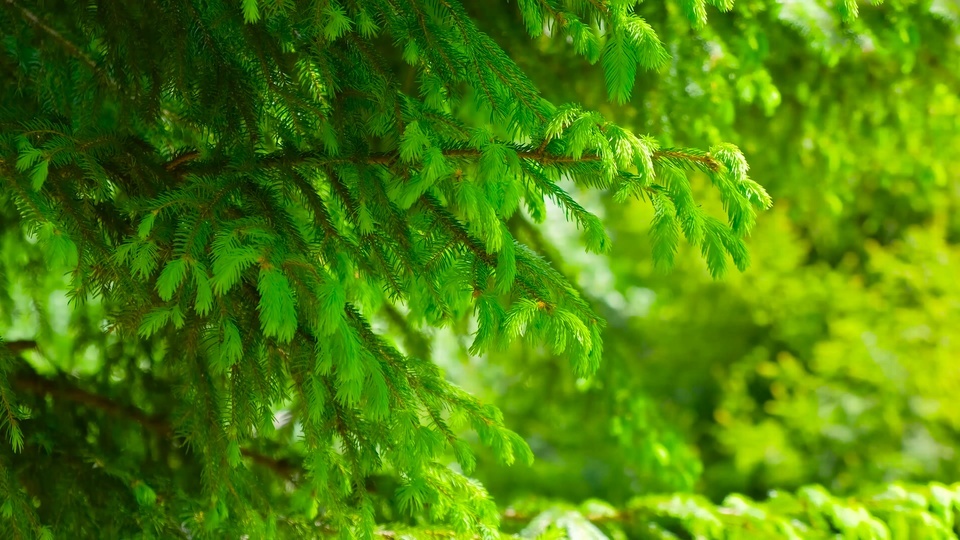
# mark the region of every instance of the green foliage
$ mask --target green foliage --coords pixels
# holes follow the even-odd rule
[[[777,204],[761,215],[748,241],[750,266],[744,273],[727,272],[722,282],[711,280],[699,248],[651,241],[651,236],[684,235],[683,223],[662,220],[676,211],[614,197],[572,192],[582,206],[602,216],[612,244],[603,256],[583,256],[570,249],[577,236],[556,219],[541,231],[524,230],[520,237],[551,257],[609,322],[603,336],[604,362],[588,383],[555,368],[553,358],[530,346],[490,360],[481,367],[464,369],[458,379],[497,397],[508,423],[529,439],[539,459],[531,471],[479,474],[492,493],[508,502],[534,493],[575,501],[598,496],[622,508],[636,493],[698,492],[717,503],[735,491],[763,500],[769,492],[820,483],[835,494],[848,495],[888,481],[950,481],[957,475],[956,375],[948,359],[956,356],[951,329],[960,323],[952,309],[960,291],[947,277],[955,274],[958,232],[955,160],[946,158],[958,149],[957,100],[950,92],[959,74],[956,9],[936,3],[861,3],[857,21],[842,22],[836,3],[737,3],[728,16],[707,5],[708,24],[697,31],[679,1],[676,6],[643,4],[636,11],[654,27],[676,61],[658,75],[637,80],[638,98],[621,107],[607,107],[602,74],[565,78],[578,56],[560,40],[538,43],[538,54],[520,65],[538,81],[565,81],[544,86],[552,100],[576,99],[586,108],[597,108],[635,132],[654,132],[663,147],[711,147],[734,140]],[[686,176],[704,212],[715,217],[728,203],[710,194],[709,181],[698,172]],[[668,276],[658,270],[656,260],[674,263]],[[501,30],[505,26],[491,15],[484,23]]]
[[[634,498],[621,510],[597,500],[587,501],[578,507],[553,506],[547,501],[536,501],[508,509],[507,516],[521,522],[536,514],[519,535],[531,538],[584,538],[600,540],[610,538],[670,539],[689,537],[708,539],[764,539],[769,538],[802,539],[853,538],[876,540],[895,538],[956,538],[953,529],[960,512],[958,487],[933,483],[929,485],[893,485],[856,498],[840,499],[833,497],[820,485],[804,486],[795,493],[776,491],[762,503],[739,495],[728,496],[719,506],[695,495],[652,495]]]
[[[956,164],[928,151],[958,147],[956,15],[950,6],[894,1],[880,7],[858,3],[548,0],[502,3],[448,0],[135,2],[9,1],[0,9],[0,279],[0,451],[0,519],[13,538],[94,536],[106,538],[496,537],[513,531],[530,537],[874,538],[955,537],[957,489],[928,482],[956,475],[955,342],[955,308]],[[531,495],[568,501],[554,509]],[[871,491],[872,483],[913,481]]]

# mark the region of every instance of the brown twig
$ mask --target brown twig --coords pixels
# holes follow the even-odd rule
[[[11,382],[16,389],[42,396],[47,395],[99,410],[111,417],[133,421],[159,436],[172,438],[175,434],[172,425],[162,417],[149,414],[135,407],[122,404],[105,397],[72,385],[64,380],[51,379],[32,373],[21,371],[12,377]],[[275,458],[247,449],[241,449],[242,454],[258,465],[265,467],[284,477],[291,477],[302,472],[302,468],[288,460]],[[31,348],[24,345],[30,343],[35,346],[33,342],[11,342],[6,345],[24,344],[20,350]]]
[[[6,346],[12,354],[18,354],[26,350],[36,349],[37,343],[32,340],[18,340],[14,341],[5,341],[1,343]]]
[[[312,152],[298,155],[293,155],[281,152],[266,157],[255,166],[295,165],[313,160],[325,165],[348,164],[391,165],[399,159],[399,151],[366,154],[362,155],[334,157]],[[603,159],[599,154],[585,154],[579,157],[552,155],[545,152],[545,146],[530,150],[515,149],[517,156],[522,159],[531,160],[544,165],[567,165],[586,162],[596,162]],[[678,159],[699,163],[714,172],[721,170],[721,164],[708,154],[691,154],[678,149],[663,149],[653,153],[652,157],[654,161],[667,158]],[[445,149],[441,153],[448,158],[473,159],[481,157],[483,152],[474,148]]]
[[[200,153],[196,151],[192,151],[181,155],[175,158],[164,165],[164,167],[166,170],[171,172],[176,170],[179,166],[187,162],[192,161],[196,159],[200,156]]]
[[[68,385],[65,381],[50,379],[34,373],[24,372],[18,372],[12,379],[13,386],[17,389],[40,395],[48,395],[97,409],[112,417],[129,419],[162,436],[167,436],[173,433],[172,427],[161,418],[151,416],[135,407],[123,405],[103,396],[89,392],[78,387]]]
[[[713,157],[708,154],[701,155],[691,154],[673,149],[667,149],[654,152],[653,157],[654,160],[666,158],[673,158],[700,163],[710,169],[711,171],[716,172],[720,170],[721,166]]]
[[[81,60],[96,72],[100,72],[97,64],[88,56],[79,49],[79,47],[67,39],[59,32],[46,24],[35,14],[17,3],[13,0],[5,0],[5,3],[11,7],[18,10],[32,25],[43,31],[54,39],[71,55]]]

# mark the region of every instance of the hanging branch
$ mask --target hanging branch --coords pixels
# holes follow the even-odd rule
[[[400,158],[399,150],[394,151],[348,156],[330,156],[321,152],[309,152],[296,154],[284,151],[268,155],[261,159],[257,165],[266,168],[274,167],[281,163],[288,166],[310,162],[320,165],[355,164],[390,165]],[[539,147],[532,150],[525,146],[505,145],[514,151],[519,158],[538,162],[542,165],[568,165],[601,161],[603,156],[588,153],[578,157],[549,154]],[[652,160],[657,161],[668,159],[676,159],[695,162],[713,171],[719,171],[722,166],[714,157],[706,153],[696,154],[677,149],[661,149],[652,153]],[[443,155],[450,158],[479,159],[482,155],[482,151],[471,148],[453,148],[441,150]],[[178,158],[166,164],[167,170],[172,170],[198,156],[188,154],[189,159]],[[206,172],[208,167],[201,163],[197,166]]]
[[[172,425],[163,417],[149,414],[135,407],[123,404],[73,385],[69,385],[63,380],[52,380],[36,374],[21,371],[11,377],[11,383],[17,389],[40,396],[50,395],[55,399],[60,399],[99,410],[108,416],[134,422],[164,439],[172,440],[175,435]],[[287,459],[278,459],[247,449],[241,449],[242,454],[255,463],[271,470],[277,474],[286,478],[302,475],[303,471],[301,467]],[[8,345],[19,343],[33,343],[31,342],[13,342]]]

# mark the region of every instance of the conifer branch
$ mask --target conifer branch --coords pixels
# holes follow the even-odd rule
[[[197,159],[200,155],[200,153],[196,151],[191,151],[180,155],[170,161],[163,166],[168,171],[172,172],[176,170],[179,166],[183,164]]]
[[[394,151],[347,156],[332,156],[319,152],[310,152],[298,154],[282,151],[263,157],[257,165],[266,168],[312,163],[319,166],[344,164],[391,165],[400,159],[399,149]],[[550,140],[544,140],[541,145],[533,149],[525,146],[509,145],[519,158],[536,162],[544,166],[557,165],[570,165],[603,161],[603,157],[597,154],[587,153],[579,157],[550,154],[544,151]],[[675,159],[697,163],[716,173],[722,169],[722,165],[710,154],[695,154],[676,149],[661,149],[652,153],[652,160]],[[449,148],[441,151],[445,157],[457,159],[479,159],[482,155],[482,151],[474,148]],[[174,164],[175,159],[165,166],[168,170],[173,170],[183,163],[196,158],[192,156]],[[216,173],[218,170],[215,165],[209,172]]]
[[[708,154],[699,155],[672,149],[656,150],[652,156],[654,161],[671,158],[698,163],[704,166],[714,172],[718,172],[722,167],[720,163],[714,158]]]
[[[447,48],[439,45],[434,38],[433,34],[428,30],[424,12],[421,10],[417,10],[417,18],[424,37],[428,42],[441,57],[446,65],[447,70],[452,74],[457,72],[456,67],[448,55]]]
[[[99,73],[99,68],[93,60],[79,49],[80,48],[67,39],[59,32],[45,23],[35,14],[17,3],[13,0],[4,0],[10,7],[19,11],[32,25],[41,30],[50,36],[56,41],[72,56],[76,57],[82,61],[95,72]]]
[[[497,266],[496,258],[487,252],[482,243],[472,238],[459,223],[439,202],[425,194],[420,200],[443,224],[447,230],[463,245],[488,266],[492,268]],[[524,291],[549,310],[553,303],[544,295],[540,293],[537,288],[519,271],[515,279]]]
[[[526,243],[530,244],[534,251],[542,255],[551,266],[557,266],[557,263],[563,261],[556,249],[543,235],[540,229],[517,212],[509,221],[507,225],[514,225],[515,228],[522,229],[527,236]],[[570,279],[565,275],[563,276],[572,287],[579,292],[582,297],[588,297],[574,279]],[[564,274],[558,269],[558,273]]]
[[[446,322],[475,310],[477,355],[528,336],[573,359],[579,373],[594,371],[603,351],[594,301],[563,275],[555,246],[504,221],[525,202],[540,210],[548,197],[583,229],[589,249],[600,252],[609,243],[603,224],[558,183],[561,176],[595,188],[620,184],[628,196],[656,188],[678,216],[694,206],[686,184],[667,175],[747,169],[738,152],[669,149],[610,124],[598,113],[548,103],[516,62],[482,30],[460,0],[349,0],[269,6],[260,0],[208,5],[188,2],[175,11],[150,2],[131,10],[58,3],[58,13],[30,0],[0,0],[0,27],[11,42],[5,63],[14,71],[0,125],[0,180],[10,191],[19,222],[37,237],[36,247],[22,245],[32,266],[44,255],[67,255],[74,270],[69,295],[97,295],[101,301],[92,312],[80,305],[71,325],[107,318],[106,331],[138,336],[144,352],[165,345],[161,365],[123,355],[130,377],[123,383],[45,374],[15,362],[3,367],[3,395],[55,403],[53,416],[31,423],[34,449],[47,436],[75,455],[93,443],[108,464],[132,437],[187,458],[192,466],[175,470],[150,460],[127,465],[171,495],[162,509],[148,510],[180,526],[180,509],[193,508],[198,469],[202,494],[229,497],[229,513],[206,508],[179,530],[227,536],[271,536],[253,531],[248,515],[286,516],[292,526],[324,526],[301,514],[306,490],[314,488],[322,517],[345,536],[372,536],[381,515],[428,518],[416,531],[443,534],[441,521],[457,522],[456,537],[494,536],[498,512],[485,491],[442,464],[451,450],[467,475],[477,464],[462,433],[471,430],[504,464],[530,457],[523,437],[508,430],[502,413],[449,381],[429,354],[432,343],[415,321]],[[520,9],[532,35],[545,23],[566,29],[580,55],[597,56],[614,35],[630,42],[602,62],[626,95],[651,40],[640,17],[605,0],[531,0]],[[57,422],[105,425],[94,443],[64,441]],[[124,527],[113,506],[83,502],[65,511]],[[251,437],[272,425],[274,406],[290,401],[290,425],[275,436]],[[468,88],[482,110],[479,117],[461,120],[455,111]],[[94,500],[100,486],[64,478],[62,488]],[[398,335],[403,348],[371,325],[375,305]],[[371,483],[374,478],[420,482],[403,495]],[[43,508],[60,508],[59,492],[38,493]],[[0,348],[22,354],[37,343],[23,339]],[[7,424],[20,420],[22,403],[9,399]],[[741,183],[722,174],[712,178],[732,194]],[[376,486],[385,497],[383,511],[368,512]],[[749,222],[740,200],[731,195],[722,201]],[[256,475],[232,470],[241,456]],[[294,424],[306,447],[287,438]],[[290,481],[303,484],[295,495],[286,487]],[[665,188],[650,185],[663,172]],[[38,311],[52,304],[36,297]],[[605,24],[606,39],[593,23]]]
[[[588,2],[594,6],[598,12],[606,14],[610,11],[604,1],[598,0],[588,0]]]
[[[12,381],[15,387],[37,395],[49,395],[99,410],[112,417],[130,420],[139,424],[161,436],[170,436],[173,432],[172,427],[159,417],[149,415],[137,408],[123,405],[105,397],[59,381],[52,380],[36,374],[29,374],[21,372],[12,377]]]
[[[464,535],[453,530],[435,529],[422,529],[420,532],[424,538],[469,538],[473,540],[477,540],[483,538],[479,535]],[[407,534],[401,531],[388,530],[387,529],[375,531],[374,535],[389,539],[402,538],[408,538]]]
[[[11,378],[11,383],[18,389],[41,396],[47,395],[99,410],[109,416],[134,422],[161,437],[172,439],[175,435],[173,427],[164,417],[149,414],[135,407],[122,404],[100,395],[69,384],[62,380],[52,380],[33,373],[25,373],[21,371]],[[289,478],[302,472],[302,468],[286,459],[272,457],[247,449],[241,449],[241,453],[255,463],[271,470],[281,476]]]

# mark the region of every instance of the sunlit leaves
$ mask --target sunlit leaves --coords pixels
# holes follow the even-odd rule
[[[287,278],[277,267],[265,267],[260,270],[257,285],[257,289],[260,295],[259,308],[261,327],[265,336],[276,338],[281,344],[292,339],[297,328],[297,315],[293,291]]]
[[[623,103],[629,100],[636,76],[639,59],[636,50],[632,47],[628,36],[623,29],[612,34],[604,47],[601,58],[603,65],[609,96],[614,102]]]
[[[33,189],[38,192],[41,189],[49,174],[50,163],[50,159],[45,156],[43,150],[36,148],[28,141],[24,137],[18,140],[19,154],[15,166],[18,171],[25,172],[29,171],[29,176]]]
[[[672,265],[680,240],[680,232],[675,216],[676,211],[672,201],[663,197],[651,199],[655,213],[650,232],[653,243],[653,254],[654,262],[663,269]]]
[[[142,320],[138,330],[138,335],[144,338],[148,338],[157,333],[166,326],[171,323],[177,329],[182,328],[185,322],[184,314],[178,305],[167,307],[159,307],[154,309],[145,315]]]
[[[668,54],[651,26],[639,16],[615,13],[609,36],[601,54],[601,60],[610,99],[617,103],[623,103],[629,100],[634,85],[638,67],[654,70],[660,68],[668,58]]]
[[[223,295],[238,283],[244,270],[258,262],[263,255],[254,247],[241,244],[234,235],[222,235],[213,243],[213,276],[212,283],[214,294]]]
[[[328,40],[333,41],[337,39],[352,29],[353,23],[346,13],[343,7],[337,1],[331,1],[324,10],[324,14],[326,18],[326,23],[323,29],[324,35]],[[371,31],[369,23],[366,25],[367,31]]]
[[[530,501],[523,508],[535,515],[522,532],[523,537],[543,538],[554,532],[568,537],[606,539],[609,529],[600,527],[613,523],[616,532],[631,531],[630,523],[642,518],[645,531],[664,533],[670,531],[705,539],[723,539],[730,530],[749,530],[762,537],[796,540],[803,538],[825,538],[840,535],[883,540],[916,534],[931,538],[950,538],[958,511],[955,506],[960,487],[934,483],[927,485],[897,485],[878,492],[868,491],[848,499],[837,498],[818,485],[803,486],[795,493],[780,491],[772,492],[767,500],[756,501],[740,494],[730,494],[718,505],[700,496],[688,494],[644,495],[635,498],[619,509],[599,500],[586,501],[578,507]]]
[[[226,319],[221,324],[219,353],[217,357],[219,367],[221,371],[225,371],[239,361],[243,353],[243,348],[242,339],[239,329],[233,321]]]
[[[707,20],[706,9],[706,0],[681,0],[681,4],[687,17],[695,27],[699,28],[706,24]]]
[[[250,23],[254,23],[258,22],[260,18],[259,5],[258,6],[259,0],[241,0],[243,15],[245,22]]]
[[[193,264],[194,286],[196,288],[195,309],[199,315],[204,316],[208,314],[212,308],[213,302],[213,292],[210,278],[206,269],[202,264]]]
[[[420,159],[425,149],[430,143],[429,139],[421,129],[418,122],[415,121],[406,126],[401,139],[399,150],[401,159],[406,162],[412,162]]]
[[[187,262],[182,258],[177,258],[167,264],[161,272],[157,280],[157,290],[159,295],[162,300],[166,301],[170,300],[174,293],[180,286],[187,274]]]

